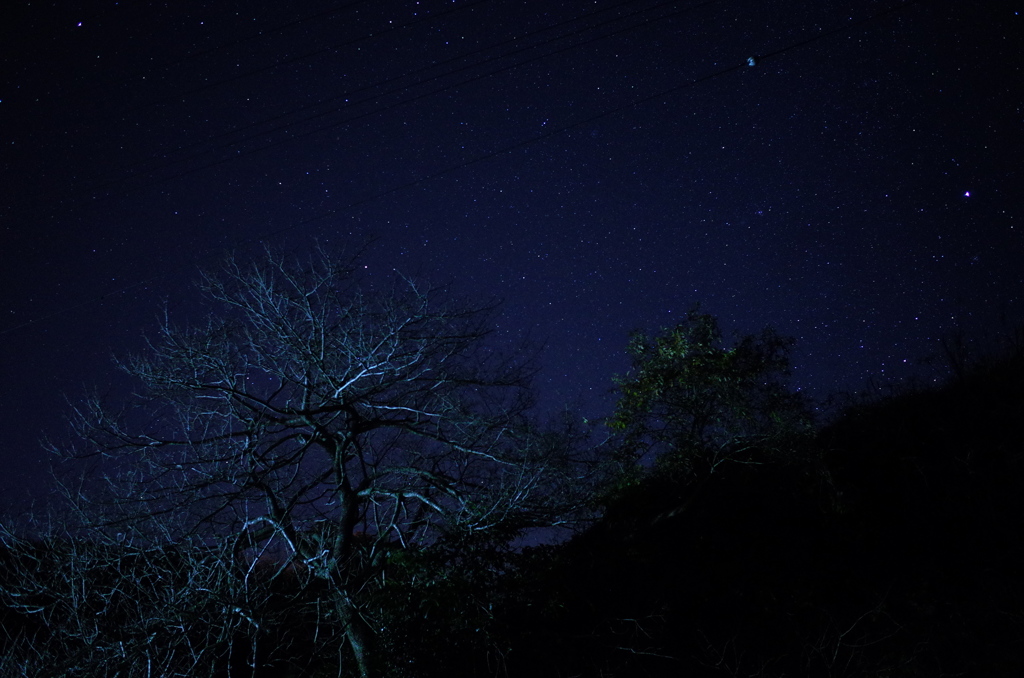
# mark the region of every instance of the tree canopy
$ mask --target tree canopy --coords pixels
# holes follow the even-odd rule
[[[323,583],[321,624],[344,646],[322,650],[367,677],[381,664],[373,651],[383,624],[366,603],[385,583],[386,562],[396,550],[413,553],[444,540],[507,542],[528,528],[555,525],[570,518],[585,490],[585,468],[575,460],[570,439],[531,420],[530,365],[521,353],[504,354],[487,339],[491,306],[457,303],[438,290],[401,277],[383,291],[360,286],[353,263],[320,251],[306,261],[273,255],[249,265],[230,259],[219,273],[203,276],[200,288],[210,311],[202,322],[179,326],[167,318],[146,352],[118,363],[138,386],[130,400],[109,404],[94,398],[73,413],[78,442],[55,451],[78,458],[98,458],[106,483],[87,485],[78,505],[93,529],[108,535],[130,531],[142,540],[229,542],[250,572],[269,557],[277,562],[275,577],[290,573]]]
[[[725,345],[716,318],[695,308],[689,311],[685,321],[652,337],[639,332],[633,334],[627,349],[633,364],[629,373],[615,379],[620,396],[609,426],[623,435],[624,449],[637,458],[666,455],[682,462],[688,468],[704,464],[709,471],[725,460],[738,460],[755,445],[763,450],[777,445],[779,438],[808,430],[811,420],[805,400],[788,388],[789,352],[793,342],[767,327],[760,335],[746,335],[731,345]]]
[[[491,306],[455,300],[447,292],[396,276],[386,285],[360,278],[354,262],[319,252],[305,261],[275,255],[244,265],[232,260],[200,283],[206,305],[200,322],[164,322],[144,353],[118,362],[137,388],[128,397],[90,399],[74,410],[72,441],[51,446],[71,463],[86,462],[79,484],[63,477],[71,511],[24,534],[0,522],[0,674],[27,678],[176,676],[230,678],[632,675],[1018,675],[1024,614],[1020,421],[1024,406],[1022,352],[964,369],[944,388],[898,390],[891,397],[855,402],[828,424],[814,426],[806,400],[788,386],[790,341],[771,330],[726,341],[715,318],[694,308],[682,323],[652,335],[636,333],[629,344],[631,371],[615,379],[619,398],[602,443],[586,437],[578,414],[541,425],[534,412],[528,360],[490,341]],[[531,528],[576,525],[571,539],[545,546],[522,540]]]

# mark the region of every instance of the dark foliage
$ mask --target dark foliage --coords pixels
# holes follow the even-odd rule
[[[711,317],[696,314],[662,339],[634,342],[635,371],[618,381],[625,394],[613,422],[624,461],[635,460],[638,446],[661,455],[652,464],[630,466],[591,503],[603,506],[603,517],[563,546],[509,547],[524,525],[510,520],[495,530],[478,530],[475,523],[439,522],[434,539],[404,544],[375,532],[352,532],[350,562],[372,571],[372,580],[351,589],[374,637],[373,674],[408,677],[461,676],[564,677],[1024,675],[1024,351],[996,361],[958,365],[954,380],[939,389],[912,388],[852,405],[827,425],[812,431],[802,401],[784,390],[788,342],[769,332],[725,347]],[[19,541],[7,532],[0,558],[4,669],[15,675],[141,675],[136,659],[151,656],[172,675],[198,675],[187,662],[213,676],[339,676],[339,663],[324,657],[344,646],[345,620],[323,602],[340,589],[335,581],[316,574],[317,561],[269,551],[247,560],[236,546],[166,545],[96,540]],[[10,661],[27,647],[58,649],[33,655],[52,660],[43,669]],[[89,620],[89,629],[62,627],[62,609],[70,619]],[[323,534],[297,532],[295,540],[319,544]],[[97,662],[97,655],[119,653],[125,662]],[[173,624],[189,631],[185,639],[165,633]],[[158,608],[161,623],[145,626]],[[77,668],[103,665],[106,673]]]
[[[513,675],[573,676],[784,675],[842,676],[913,675],[1020,675],[1024,668],[1024,487],[1021,464],[1024,453],[1024,363],[1016,358],[982,367],[942,389],[912,392],[854,407],[816,435],[813,456],[797,455],[789,462],[724,465],[701,478],[660,467],[615,496],[604,520],[550,559],[534,604],[518,623],[522,633],[513,652]]]

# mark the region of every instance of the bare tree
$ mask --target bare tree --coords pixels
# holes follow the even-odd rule
[[[101,532],[74,538],[65,524],[44,529],[37,523],[34,538],[28,539],[4,527],[0,531],[0,600],[3,604],[6,636],[0,655],[0,674],[7,676],[79,676],[112,677],[189,676],[209,678],[232,674],[230,663],[253,665],[253,611],[264,612],[268,588],[238,576],[228,545],[205,545],[194,541],[158,542],[151,533],[142,538],[134,529],[109,538]]]
[[[528,370],[520,355],[502,355],[486,341],[491,308],[451,303],[443,292],[400,277],[384,292],[359,287],[351,260],[340,262],[320,250],[306,262],[272,255],[252,266],[229,260],[220,274],[203,276],[201,290],[211,309],[204,323],[179,328],[166,319],[146,354],[119,363],[141,388],[116,411],[94,398],[73,413],[80,444],[56,450],[76,458],[95,458],[108,481],[102,492],[89,493],[92,526],[109,536],[128,525],[161,525],[169,542],[190,539],[232,545],[232,558],[242,563],[242,579],[273,562],[271,579],[300,579],[305,590],[316,589],[317,623],[336,630],[338,673],[374,674],[379,660],[372,654],[379,623],[360,601],[382,583],[390,552],[430,546],[445,535],[496,534],[508,539],[531,527],[562,521],[583,487],[563,436],[541,430],[529,420]]]

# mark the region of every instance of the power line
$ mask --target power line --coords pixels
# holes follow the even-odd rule
[[[512,38],[351,91],[311,104],[175,149],[171,154],[199,146],[280,120],[344,99],[345,105],[325,110],[206,149],[181,158],[165,161],[147,168],[153,158],[121,168],[121,172],[145,171],[149,175],[255,139],[282,131],[387,96],[405,91],[524,52],[542,48],[561,40],[673,4],[678,0],[671,0],[596,24],[559,35],[544,41],[528,45],[403,86],[392,88],[376,95],[349,102],[349,98],[442,66],[465,60],[477,55],[631,4],[637,0],[625,0],[618,4],[588,13]],[[656,20],[709,5],[722,0],[708,0],[703,3],[617,31],[475,76],[350,117],[344,120],[238,153],[168,176],[160,177],[109,196],[96,196],[91,194],[125,183],[125,178],[111,179],[80,190],[94,201],[119,197],[142,190],[258,152],[384,112],[541,59],[648,24]],[[410,27],[415,21],[400,26]],[[461,6],[467,8],[481,3]],[[13,206],[14,211],[23,206]]]
[[[656,100],[668,97],[739,70],[762,64],[799,48],[868,24],[897,13],[920,2],[922,0],[907,0],[900,4],[861,20],[855,21],[790,44],[765,54],[754,56],[753,63],[746,61],[727,66],[709,74],[576,121],[552,128],[528,139],[521,140],[437,171],[348,203],[342,208],[334,209],[280,228],[269,230],[241,240],[241,247],[247,247],[334,216],[340,211],[353,209],[453,173],[480,162],[497,157],[589,124],[633,109]],[[0,336],[9,334],[57,316],[84,308],[116,294],[121,294],[146,285],[173,273],[181,272],[216,255],[211,252],[196,259],[188,266],[182,266],[160,274],[153,275],[105,294],[97,295],[80,303],[67,306],[0,331]]]
[[[259,134],[272,133],[319,117],[364,103],[372,99],[414,88],[427,83],[447,77],[456,73],[513,55],[519,52],[543,46],[574,34],[566,34],[552,38],[545,42],[531,45],[453,70],[438,74],[403,87],[390,89],[373,97],[367,97],[351,103],[349,98],[362,93],[371,91],[392,83],[470,58],[477,55],[550,31],[556,28],[636,2],[636,0],[625,0],[618,4],[588,13],[489,45],[485,47],[437,62],[337,95],[252,123],[177,148],[172,153],[179,152],[271,123],[283,120],[302,112],[314,109],[333,102],[344,100],[346,105],[265,130]],[[193,157],[222,148],[228,147],[254,138],[259,135],[251,135],[199,153]],[[405,102],[400,102],[394,105],[376,109],[371,113],[385,112]],[[678,1],[668,0],[654,7],[658,8]],[[187,161],[190,157],[168,163],[167,166]],[[503,70],[514,68],[522,64],[514,64]],[[653,8],[645,10],[638,10],[628,17]],[[620,20],[624,17],[619,17],[604,23]],[[141,167],[144,162],[130,167]],[[476,78],[455,85],[465,84]],[[597,27],[592,25],[587,30]]]
[[[407,105],[462,86],[614,36],[639,28],[659,20],[721,1],[717,0],[708,0],[701,4],[663,16],[652,18],[643,22],[548,52],[453,83],[351,116],[343,120],[325,125],[244,151],[165,177],[134,187],[132,191],[141,190],[200,171],[221,165],[252,154],[283,145],[373,116],[388,112],[400,106]],[[524,52],[549,45],[556,41],[573,37],[584,31],[578,31],[557,37],[536,45],[530,45],[405,86],[390,89],[375,97],[371,97],[340,107],[319,112],[296,121],[274,127],[260,132],[158,167],[154,171],[192,160],[218,150],[227,149],[249,140],[287,130],[297,125],[322,118],[368,101],[392,94],[401,93],[431,82]],[[620,21],[620,17],[583,29],[589,30]],[[668,0],[654,7],[655,9],[668,5],[674,4],[675,0]],[[326,101],[332,101],[347,95],[340,95]],[[642,12],[634,12],[630,17]],[[105,185],[114,185],[116,181]]]
[[[87,92],[92,96],[103,96],[105,91],[116,89],[140,77],[148,78],[168,69],[202,58],[207,58],[220,52],[251,42],[265,39],[270,36],[309,22],[326,18],[364,4],[369,0],[353,0],[353,1],[285,22],[270,29],[262,30],[209,47],[204,48],[158,64],[150,64],[146,69],[137,69],[117,81],[99,85],[91,84],[59,90],[66,96]],[[110,9],[100,14],[85,18],[79,25],[91,26],[102,18],[124,10]],[[121,110],[132,110],[158,104],[169,99],[191,93],[187,91],[158,99],[139,106]],[[77,29],[68,27],[69,34]],[[110,115],[107,111],[102,115]]]

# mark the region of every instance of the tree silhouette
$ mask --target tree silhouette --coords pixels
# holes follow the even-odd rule
[[[724,346],[716,318],[695,308],[689,312],[685,321],[653,338],[636,332],[627,347],[633,363],[630,373],[615,380],[621,395],[609,425],[623,435],[624,448],[630,455],[641,458],[652,454],[667,455],[691,473],[701,468],[711,471],[724,461],[740,461],[755,447],[762,452],[779,446],[779,441],[796,434],[810,432],[810,416],[804,400],[785,385],[789,369],[788,352],[793,342],[766,328],[759,336],[746,335],[731,347]]]
[[[414,552],[442,541],[488,534],[500,544],[530,527],[558,524],[579,504],[586,488],[565,436],[542,430],[530,420],[529,370],[520,355],[503,356],[486,341],[491,308],[454,303],[439,291],[402,278],[384,293],[358,286],[352,260],[341,261],[321,251],[303,263],[274,255],[248,266],[231,259],[218,275],[205,275],[200,286],[211,312],[203,323],[179,328],[166,319],[147,354],[122,361],[119,366],[140,385],[133,397],[113,408],[94,398],[73,413],[79,443],[56,451],[74,458],[100,458],[106,481],[101,491],[86,491],[76,500],[94,528],[106,534],[129,528],[173,542],[187,538],[231,544],[244,580],[275,561],[270,577],[301,577],[316,597],[321,658],[345,656],[340,670],[366,676],[377,673],[383,659],[373,653],[386,622],[365,603],[385,584],[387,563],[395,551]]]

